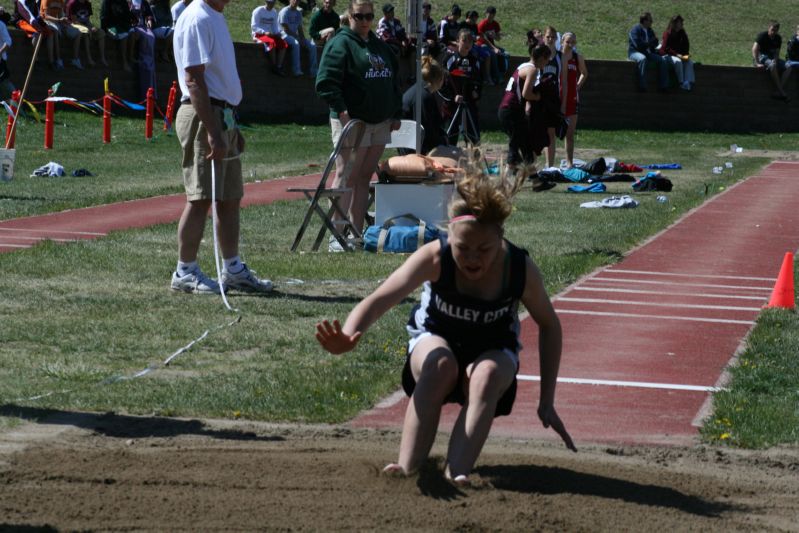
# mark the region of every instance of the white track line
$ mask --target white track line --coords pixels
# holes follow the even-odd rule
[[[704,392],[717,392],[720,388],[709,386],[701,386],[677,384],[660,383],[625,381],[602,380],[574,378],[557,378],[558,383],[612,386],[673,390],[695,391]],[[516,376],[518,381],[540,381],[542,377],[531,375],[520,375]]]
[[[0,243],[0,248],[4,247],[13,248],[28,248],[32,247],[32,244],[24,245],[5,243]]]
[[[646,290],[594,287],[576,286],[572,288],[571,292],[580,291],[607,292],[637,294],[650,294],[662,296],[685,296],[709,298],[732,299],[739,299],[761,301],[765,301],[767,296],[750,296],[732,295],[701,293],[679,292],[650,291]]]
[[[609,278],[595,277],[587,280],[585,282],[598,281],[624,283],[650,284],[665,285],[674,285],[696,287],[723,288],[741,290],[771,291],[773,287],[752,287],[733,285],[705,284],[699,283],[676,282],[668,281],[643,280],[618,278]]]
[[[0,231],[14,232],[21,233],[19,232],[38,233],[52,234],[54,233],[65,234],[78,235],[101,236],[106,236],[107,233],[90,232],[80,231],[58,230],[53,230],[49,229],[45,230],[30,229],[20,228],[10,228],[0,227]]]
[[[776,278],[761,277],[739,276],[702,274],[672,273],[619,269],[605,269],[604,273],[623,273],[638,274],[658,276],[670,276],[696,278],[721,278],[741,280],[762,281],[768,281],[772,282],[776,281]]]
[[[582,298],[562,297],[557,299],[557,302],[603,303],[608,304],[633,305],[661,307],[669,307],[699,309],[721,310],[740,311],[753,311],[758,312],[762,309],[759,307],[745,307],[695,304],[673,303],[649,302],[639,301],[619,300],[615,300],[596,298]]]
[[[647,318],[666,320],[693,321],[698,322],[737,324],[753,325],[755,321],[724,319],[717,319],[694,317],[673,316],[653,315],[630,313],[600,312],[601,311],[588,311],[561,309],[556,309],[557,314],[572,314],[598,316],[604,316],[625,317],[638,319]]]

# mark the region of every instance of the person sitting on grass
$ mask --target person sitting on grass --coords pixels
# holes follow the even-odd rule
[[[776,21],[771,21],[768,26],[768,30],[758,34],[752,48],[752,53],[754,66],[759,69],[768,71],[777,91],[771,97],[789,102],[789,98],[785,91],[785,87],[791,73],[791,68],[787,66],[784,60],[779,57],[782,40],[779,34],[780,24]]]
[[[275,0],[265,0],[265,5],[256,7],[253,11],[251,18],[251,34],[254,41],[262,43],[265,51],[271,62],[273,73],[280,76],[285,76],[284,63],[286,50],[288,49],[288,44],[283,40],[278,22],[278,13],[274,8]]]
[[[67,16],[71,21],[73,26],[82,33],[86,52],[87,64],[91,67],[95,66],[91,51],[91,40],[97,40],[100,62],[101,66],[108,66],[105,54],[105,32],[92,24],[91,19],[93,12],[90,0],[70,0],[67,4],[66,10]]]
[[[81,39],[81,32],[72,25],[66,14],[65,3],[61,0],[41,0],[40,13],[42,18],[52,32],[47,40],[47,46],[48,58],[54,71],[63,69],[63,63],[60,57],[60,38],[65,37],[73,41],[73,58],[70,63],[73,66],[78,69],[84,69],[79,58],[79,54]]]
[[[495,417],[510,414],[516,395],[520,351],[518,305],[522,303],[538,326],[541,381],[538,415],[545,428],[552,426],[570,450],[577,451],[554,406],[556,383],[561,355],[562,337],[560,323],[546,292],[540,271],[528,254],[504,238],[504,224],[513,209],[511,200],[524,181],[524,177],[493,179],[485,175],[474,160],[457,187],[458,194],[449,206],[448,238],[428,243],[412,255],[377,288],[351,311],[343,327],[336,319],[332,324],[326,320],[316,325],[316,338],[325,350],[336,355],[353,350],[370,326],[390,309],[400,303],[422,285],[421,301],[411,312],[407,327],[410,337],[402,379],[403,388],[410,397],[404,420],[398,461],[383,468],[385,474],[405,476],[415,473],[427,458],[435,438],[443,403],[459,403],[461,408],[450,437],[444,476],[455,485],[468,487],[470,474],[486,440]]]

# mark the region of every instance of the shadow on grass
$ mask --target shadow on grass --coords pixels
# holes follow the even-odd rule
[[[119,438],[143,438],[152,437],[163,438],[184,435],[195,435],[230,440],[269,441],[283,441],[283,436],[259,436],[255,432],[232,429],[211,429],[203,422],[195,419],[187,420],[164,417],[119,415],[111,412],[102,414],[96,413],[73,412],[53,409],[47,409],[7,404],[0,406],[0,416],[14,417],[39,423],[57,425],[69,425],[93,431],[108,437]]]
[[[7,523],[0,523],[0,533],[12,532],[19,533],[33,532],[42,533],[57,533],[59,530],[49,525],[38,526],[34,525],[11,524]]]
[[[525,493],[552,494],[577,494],[618,500],[655,507],[672,508],[689,514],[707,517],[718,517],[723,512],[733,510],[743,512],[747,511],[745,507],[710,501],[686,494],[672,488],[579,472],[563,468],[526,465],[499,465],[481,467],[476,470],[482,478],[489,482],[497,489]]]

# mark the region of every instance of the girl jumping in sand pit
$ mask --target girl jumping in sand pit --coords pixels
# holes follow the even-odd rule
[[[354,349],[363,333],[386,312],[423,284],[421,303],[413,309],[407,327],[411,337],[402,378],[403,388],[411,398],[405,415],[398,462],[386,465],[383,472],[401,475],[412,475],[427,457],[434,442],[442,405],[454,401],[463,405],[451,433],[444,476],[456,485],[468,485],[470,473],[486,440],[494,418],[511,412],[516,393],[516,374],[519,368],[519,324],[517,309],[520,300],[538,326],[541,381],[538,415],[545,428],[552,426],[570,450],[577,451],[553,405],[562,344],[560,323],[544,288],[540,271],[524,250],[504,239],[503,223],[512,211],[511,199],[521,186],[523,177],[512,183],[505,178],[498,180],[487,177],[475,167],[457,186],[458,193],[449,208],[448,238],[426,244],[416,252],[379,287],[352,310],[342,328],[339,321],[317,323],[317,339],[328,352],[340,354]]]

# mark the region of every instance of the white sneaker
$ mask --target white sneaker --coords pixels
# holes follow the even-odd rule
[[[328,251],[334,253],[349,251],[355,251],[363,248],[363,240],[349,236],[345,238],[349,248],[344,248],[340,243],[334,236],[329,237]]]
[[[335,237],[331,236],[329,239],[328,252],[335,253],[346,251],[345,250]]]
[[[273,283],[267,279],[258,279],[250,269],[242,262],[243,268],[240,272],[233,274],[223,270],[222,277],[223,285],[228,289],[233,289],[245,292],[250,292],[267,293],[273,290]]]
[[[203,273],[199,268],[180,277],[177,272],[173,272],[171,284],[171,289],[188,293],[209,294],[220,294],[220,289],[218,283]]]

